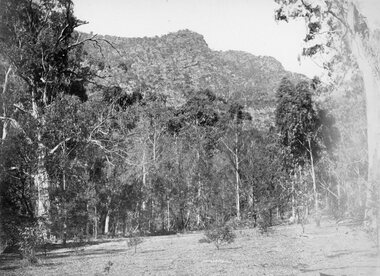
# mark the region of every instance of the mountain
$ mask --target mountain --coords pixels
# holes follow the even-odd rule
[[[233,99],[240,102],[253,111],[268,108],[273,109],[276,88],[283,77],[288,77],[294,80],[306,79],[305,76],[286,71],[278,60],[272,57],[264,56],[256,56],[242,51],[214,51],[209,48],[203,36],[197,33],[187,30],[183,30],[162,36],[138,38],[126,38],[110,36],[97,36],[100,40],[99,44],[87,44],[85,49],[86,61],[92,66],[96,66],[99,74],[107,85],[117,86],[127,91],[132,91],[141,85],[168,96],[168,100],[172,105],[177,105],[183,102],[187,92],[202,89],[210,89],[226,99]]]

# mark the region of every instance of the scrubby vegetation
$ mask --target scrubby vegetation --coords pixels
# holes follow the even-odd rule
[[[143,238],[138,234],[131,234],[131,235],[128,241],[128,247],[130,247],[134,248],[134,249],[135,254],[137,250],[137,246],[143,242]]]
[[[229,244],[234,242],[236,237],[236,235],[233,230],[232,227],[227,224],[220,226],[213,226],[206,230],[205,233],[205,240],[204,238],[199,241],[202,242],[214,243],[217,249],[219,250],[220,246],[224,244]]]

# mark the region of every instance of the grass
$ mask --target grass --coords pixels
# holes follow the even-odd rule
[[[202,232],[180,235],[146,237],[135,254],[133,248],[128,248],[128,239],[121,239],[104,243],[94,243],[81,247],[79,251],[72,248],[60,248],[49,251],[46,257],[40,254],[40,264],[33,266],[27,266],[11,254],[2,254],[0,261],[0,274],[5,276],[12,275],[318,275],[322,273],[334,275],[380,275],[380,260],[373,245],[363,231],[358,227],[338,226],[333,223],[322,223],[322,228],[316,228],[312,224],[306,225],[304,234],[299,225],[279,226],[275,227],[270,235],[261,235],[257,229],[235,230],[237,236],[236,241],[217,250],[213,244],[197,242],[204,236]]]

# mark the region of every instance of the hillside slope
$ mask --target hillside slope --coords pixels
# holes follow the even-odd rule
[[[104,80],[109,85],[115,85],[127,90],[142,84],[146,87],[168,96],[171,103],[175,105],[180,104],[188,91],[203,89],[211,89],[218,95],[228,99],[233,99],[239,101],[247,107],[259,109],[273,105],[274,101],[275,90],[280,80],[286,76],[292,79],[307,78],[299,74],[294,74],[285,70],[279,61],[272,57],[262,56],[255,56],[246,52],[234,51],[214,51],[209,48],[202,35],[188,30],[183,30],[158,37],[130,38],[125,38],[109,36],[99,37],[112,43],[114,48],[105,42],[100,43],[101,49],[92,44],[86,45],[87,61],[93,66],[98,66],[98,75],[107,76]]]

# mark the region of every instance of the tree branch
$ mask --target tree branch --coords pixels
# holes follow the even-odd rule
[[[7,121],[9,121],[14,128],[22,132],[25,136],[29,144],[33,143],[32,142],[32,140],[28,137],[26,133],[19,123],[14,119],[9,117],[1,116],[0,115],[0,120]]]
[[[70,138],[67,138],[59,143],[52,149],[47,153],[52,154],[62,145],[62,144],[72,139],[72,137],[68,137]]]

